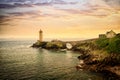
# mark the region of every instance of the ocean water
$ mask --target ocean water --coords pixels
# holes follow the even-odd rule
[[[1,40],[0,43],[0,80],[103,80],[104,78],[102,74],[86,71],[85,70],[81,70],[77,71],[75,67],[79,62],[80,61],[76,58],[81,54],[79,53],[70,51],[62,52],[58,51],[48,50],[37,48],[38,49],[29,47],[36,41],[28,40]]]

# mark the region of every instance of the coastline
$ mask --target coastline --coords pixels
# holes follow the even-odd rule
[[[36,48],[42,48],[50,50],[50,49],[55,50],[63,51],[66,50],[70,50],[79,52],[81,52],[79,53],[83,55],[78,56],[78,58],[80,61],[83,60],[82,64],[80,63],[79,65],[81,66],[77,66],[78,70],[81,69],[97,72],[99,72],[103,74],[107,77],[108,80],[119,80],[120,78],[120,61],[119,63],[120,58],[120,54],[114,53],[109,53],[105,50],[98,47],[98,44],[97,46],[95,42],[99,39],[89,39],[91,40],[77,41],[71,42],[67,41],[69,42],[58,41],[44,42],[40,42],[38,41],[31,46],[31,47]],[[68,43],[72,44],[72,48],[68,49],[66,45]]]

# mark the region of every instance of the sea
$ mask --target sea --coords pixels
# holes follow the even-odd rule
[[[67,51],[49,50],[38,48],[32,48],[31,45],[36,41],[34,40],[27,39],[23,40],[17,39],[18,40],[10,39],[12,40],[7,39],[3,40],[4,39],[0,39],[0,80],[105,80],[103,75],[99,73],[92,72],[84,70],[76,70],[75,66],[79,64],[79,60],[77,58],[80,54],[79,52]]]

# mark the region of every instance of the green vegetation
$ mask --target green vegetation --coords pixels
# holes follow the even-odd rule
[[[49,49],[61,49],[65,48],[65,47],[64,43],[59,41],[54,41],[56,42],[49,42],[46,44],[46,48]]]
[[[109,43],[109,39],[107,38],[99,38],[96,42],[98,46],[100,49],[105,48],[106,48],[107,45],[108,47]]]
[[[113,38],[101,38],[96,41],[96,43],[99,47],[101,49],[107,50],[108,53],[119,53],[120,55],[120,34],[118,34]]]

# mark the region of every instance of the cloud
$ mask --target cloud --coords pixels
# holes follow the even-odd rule
[[[3,3],[5,4],[0,4],[0,9],[5,9],[5,8],[9,9],[9,8],[22,7],[32,7],[34,5],[28,4],[23,4],[19,3],[9,4]]]
[[[12,20],[8,17],[10,16],[0,16],[0,25],[8,25],[8,22]]]
[[[15,11],[17,10],[9,12],[8,10],[7,15],[0,15],[0,25],[10,25],[7,23],[10,23],[10,21],[17,20],[28,20],[32,19],[30,20],[36,19],[34,20],[39,19],[43,19],[47,17],[55,18],[59,18],[64,17],[65,19],[66,14],[65,16],[63,12],[63,14],[59,13],[62,11],[58,10],[49,9],[51,10],[48,9],[50,8],[46,9],[46,11],[42,10],[37,10],[39,11],[35,10],[37,11],[31,11],[31,10],[20,12],[22,11]],[[55,10],[56,13],[54,13]]]
[[[41,13],[40,12],[36,13],[38,12],[11,12],[13,13],[8,13],[7,16],[3,15],[0,15],[0,25],[8,25],[5,23],[9,23],[7,22],[17,19],[23,19],[34,18],[40,16],[38,17],[42,16],[41,17],[43,16],[39,14]]]
[[[104,0],[108,5],[116,9],[120,9],[120,0]]]
[[[31,15],[29,16],[35,15],[39,15],[40,12],[36,13],[38,12],[33,12],[29,11],[31,12],[19,12],[9,13],[9,15],[16,16],[20,16]]]
[[[107,0],[96,0],[98,1],[94,0],[78,0],[80,1],[74,0],[75,1],[71,0],[68,2],[73,2],[76,4],[68,4],[62,5],[62,6],[58,4],[59,5],[53,5],[54,8],[65,11],[72,14],[82,14],[88,16],[93,16],[101,18],[109,16],[113,14],[117,14],[118,12],[119,11],[109,5],[118,5],[120,1],[118,0],[113,1],[111,0],[105,1]],[[114,3],[114,4],[111,3],[115,2]]]
[[[113,2],[117,4],[117,1],[120,2],[117,0],[115,0],[116,2],[115,2],[111,0],[97,0],[99,1],[93,0],[68,0],[70,1],[66,0],[4,0],[9,2],[10,2],[10,1],[14,3],[10,4],[12,3],[8,4],[10,3],[0,5],[0,8],[6,8],[2,11],[0,11],[5,14],[2,14],[2,15],[7,14],[9,16],[21,16],[21,18],[25,17],[26,18],[25,16],[29,16],[27,18],[44,17],[51,17],[55,18],[68,16],[70,15],[66,15],[66,13],[72,15],[70,14],[76,15],[77,13],[77,15],[81,14],[85,16],[92,16],[101,18],[111,16],[109,15],[116,14],[117,12],[117,11],[107,5]],[[16,7],[18,8],[13,8]],[[6,9],[9,8],[11,9]]]
[[[106,17],[114,13],[116,13],[114,10],[104,4],[103,5],[96,3],[92,4],[94,3],[90,4],[92,3],[86,3],[82,4],[80,3],[76,3],[78,4],[68,5],[64,5],[61,7],[60,5],[56,5],[55,8],[59,10],[62,10],[75,15],[76,14],[82,14],[87,16],[91,16],[100,17],[101,18],[102,17]]]

